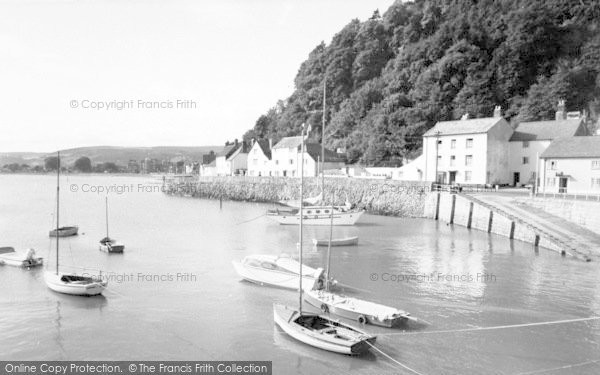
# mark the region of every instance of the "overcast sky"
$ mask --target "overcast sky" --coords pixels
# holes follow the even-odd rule
[[[354,18],[365,20],[378,8],[383,13],[394,0],[230,0],[196,1],[40,1],[0,1],[0,152],[19,151],[47,152],[74,147],[101,145],[132,146],[176,145],[217,145],[241,136],[279,99],[286,99],[293,91],[293,81],[300,64],[320,41],[330,42],[333,35]],[[108,109],[96,109],[104,102],[113,106]]]

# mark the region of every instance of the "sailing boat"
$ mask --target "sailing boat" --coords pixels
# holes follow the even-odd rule
[[[361,324],[371,324],[379,326],[391,328],[402,324],[412,318],[409,313],[395,308],[355,298],[332,293],[330,290],[330,286],[327,281],[330,273],[331,257],[331,251],[333,232],[333,224],[331,221],[327,259],[325,285],[325,289],[319,289],[307,290],[305,296],[305,301],[315,307],[320,308],[323,313],[334,315],[356,321]]]
[[[99,250],[104,251],[110,253],[123,253],[125,245],[116,240],[109,237],[108,214],[108,197],[105,198],[106,210],[106,237],[105,237],[99,241]]]
[[[299,270],[299,304],[298,309],[274,303],[274,321],[281,329],[295,339],[304,343],[321,349],[343,354],[356,355],[367,352],[372,346],[375,341],[376,337],[351,326],[318,314],[303,312],[302,307],[303,296],[302,277],[302,239],[303,235],[302,206],[300,206],[299,241],[299,259],[300,263]],[[303,124],[302,135],[301,157],[304,158],[304,126]],[[302,163],[300,196],[303,197],[303,169],[304,163]],[[307,133],[311,130],[309,126]]]
[[[59,242],[60,236],[56,236],[56,272],[46,271],[45,276],[45,281],[48,287],[52,290],[61,293],[73,295],[89,296],[98,295],[107,287],[108,282],[100,280],[96,278],[87,276],[81,276],[71,273],[59,273]],[[60,151],[58,154],[57,181],[57,199],[56,222],[57,231],[59,229],[60,175]]]
[[[329,225],[330,219],[335,226],[355,225],[365,211],[354,209],[352,205],[347,198],[344,205],[338,206],[324,206],[325,193],[325,180],[324,176],[325,154],[325,130],[326,108],[326,80],[325,78],[323,89],[323,113],[322,120],[321,165],[320,169],[321,175],[321,193],[315,197],[291,201],[280,202],[293,208],[281,210],[277,209],[267,211],[267,217],[283,225],[297,225],[300,221],[299,207],[304,206],[305,210],[303,219],[304,225]]]

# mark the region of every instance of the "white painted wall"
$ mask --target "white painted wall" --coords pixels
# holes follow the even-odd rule
[[[437,166],[437,172],[445,172],[445,183],[449,183],[449,179],[450,171],[456,171],[456,178],[454,182],[464,184],[482,184],[486,183],[487,162],[487,134],[450,135],[444,135],[437,137],[424,137],[425,173],[425,179],[428,181],[436,181],[436,154],[440,157]],[[472,158],[472,165],[466,165],[466,156],[471,154]],[[466,181],[466,171],[471,171],[471,180]],[[473,139],[472,147],[467,148],[467,139]],[[436,152],[436,143],[437,140],[442,141]],[[455,140],[455,147],[452,149],[452,140]],[[451,159],[452,155],[455,157],[453,165]]]
[[[600,162],[600,158],[594,159],[570,158],[565,158],[561,159],[543,159],[542,164],[543,171],[540,192],[553,193],[582,194],[600,194],[600,183],[592,184],[592,179],[597,179],[596,182],[600,182],[600,169],[593,169],[592,164],[593,159]],[[559,188],[560,177],[567,178],[567,184],[566,191]]]
[[[521,184],[534,183],[533,175],[536,171],[536,160],[539,160],[539,156],[547,149],[551,142],[552,141],[546,140],[541,141],[529,141],[529,147],[523,147],[523,142],[519,141],[513,141],[509,142],[509,163],[510,177],[509,175],[510,184],[513,185],[514,179],[514,173],[519,173],[519,179]],[[523,164],[523,158],[526,157],[530,160],[528,164]]]
[[[230,162],[226,160],[225,156],[217,156],[216,159],[216,174],[219,176],[226,176],[231,174],[231,164]]]
[[[269,160],[263,152],[262,148],[259,145],[256,141],[249,151],[247,165],[248,163],[248,176],[267,176],[271,175],[272,171],[271,160]]]

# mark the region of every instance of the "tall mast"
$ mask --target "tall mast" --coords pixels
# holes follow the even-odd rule
[[[106,208],[105,213],[106,211],[105,217],[106,215],[106,237],[107,239],[109,238],[109,234],[108,217],[108,197],[105,197]]]
[[[59,271],[59,215],[59,194],[60,188],[59,190],[60,178],[60,153],[58,150],[57,155],[57,160],[58,158],[57,165],[57,200],[56,223],[56,275],[58,275]]]
[[[330,274],[331,252],[331,246],[333,230],[333,213],[334,207],[335,193],[334,197],[331,204],[330,229],[328,246],[327,255],[326,276],[326,291],[329,291],[330,285],[329,286]]]
[[[325,149],[325,132],[326,110],[326,86],[327,76],[325,76],[323,87],[323,103],[322,126],[322,137],[321,144],[322,142],[321,169],[322,199],[323,204],[325,201],[325,197],[324,193],[325,189],[324,184],[325,179],[324,178],[324,171]]]
[[[302,283],[302,270],[303,264],[302,250],[303,232],[303,204],[300,204],[299,215],[300,215],[299,228],[299,264],[300,262],[299,271],[299,312],[302,316],[302,298],[303,294]],[[301,177],[300,192],[300,202],[304,201],[303,200],[304,181],[303,177],[304,171],[304,146],[305,124],[302,124],[301,141],[301,164],[300,173]]]

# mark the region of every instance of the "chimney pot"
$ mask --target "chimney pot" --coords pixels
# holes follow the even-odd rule
[[[502,117],[502,111],[501,106],[495,106],[493,117],[495,118],[499,118]]]
[[[565,100],[560,100],[559,99],[558,104],[556,113],[555,118],[557,121],[566,119],[566,112],[565,107],[566,109]]]

